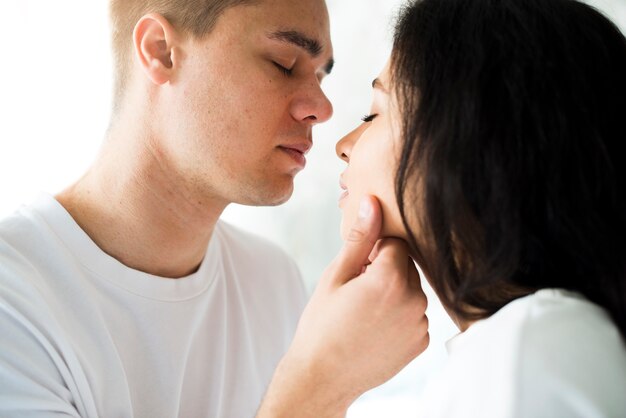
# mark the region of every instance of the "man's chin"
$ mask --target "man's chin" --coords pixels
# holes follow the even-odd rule
[[[254,194],[250,194],[236,203],[248,206],[278,206],[287,202],[293,194],[294,188],[292,182],[290,187],[286,187],[280,190],[276,189],[268,190],[264,192],[256,190]]]

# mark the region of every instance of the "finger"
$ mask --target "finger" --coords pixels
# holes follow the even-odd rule
[[[408,265],[407,260],[409,256],[408,252],[408,248],[406,244],[403,240],[395,238],[386,238],[381,240],[378,246],[378,253],[375,258],[368,267],[368,271],[372,273],[368,277],[375,281],[380,280],[385,282],[389,282],[395,278],[395,280],[400,280],[403,288],[407,286],[406,282],[408,275],[407,269]]]
[[[368,258],[379,238],[382,224],[382,212],[378,200],[372,196],[365,196],[361,201],[358,218],[353,225],[349,233],[346,241],[343,247],[333,263],[333,268],[335,273],[333,278],[338,283],[342,284],[360,275],[365,265],[369,264]]]
[[[375,258],[371,263],[371,267],[385,271],[385,270],[398,272],[403,277],[407,277],[407,271],[408,265],[407,260],[409,256],[408,253],[408,247],[405,241],[397,238],[384,238],[377,246],[377,253]]]
[[[408,273],[407,278],[409,287],[413,290],[417,290],[422,291],[421,280],[420,274],[416,264],[413,259],[409,257],[408,260]]]
[[[420,312],[426,312],[428,307],[428,298],[422,288],[421,281],[421,276],[417,265],[413,259],[409,257],[408,264],[409,262],[408,271],[408,286],[414,296],[418,302],[418,308]],[[428,329],[428,319],[424,313],[424,317],[426,321],[426,329]]]
[[[377,256],[380,248],[381,243],[382,245],[382,240],[378,240],[374,246],[368,257],[368,259],[369,263],[373,262]]]

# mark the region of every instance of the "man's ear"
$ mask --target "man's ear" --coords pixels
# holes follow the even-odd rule
[[[177,39],[177,35],[176,31],[170,23],[161,15],[155,13],[151,13],[142,17],[137,23],[134,29],[133,36],[134,51],[138,59],[140,65],[147,77],[155,84],[160,85],[167,83],[171,79],[175,60],[174,51],[175,43]]]

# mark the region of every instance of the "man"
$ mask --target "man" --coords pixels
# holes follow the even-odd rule
[[[185,0],[112,0],[113,45],[117,64],[114,111],[107,137],[94,164],[82,178],[55,197],[47,196],[0,222],[0,416],[149,417],[251,417],[256,411],[276,365],[290,343],[305,297],[296,267],[282,252],[265,242],[218,221],[227,204],[276,205],[286,201],[292,193],[294,176],[305,167],[305,155],[312,145],[312,127],[331,118],[332,106],[319,87],[322,79],[331,71],[333,62],[327,11],[323,0]],[[380,215],[374,202],[367,203],[372,209],[326,278],[346,283],[359,272],[373,246]],[[316,302],[342,305],[351,299],[350,292],[337,299],[329,292]],[[368,323],[367,305],[352,309],[351,319],[362,313],[364,325]],[[406,259],[406,251],[389,252],[388,258]],[[373,293],[373,289],[356,289],[352,293]],[[381,265],[381,274],[395,266]]]

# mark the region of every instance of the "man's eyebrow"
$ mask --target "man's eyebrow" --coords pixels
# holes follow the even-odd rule
[[[319,40],[313,39],[298,31],[292,30],[280,30],[268,34],[268,38],[292,44],[303,49],[314,58],[318,57],[324,49]],[[334,65],[334,61],[331,57],[327,63],[324,69],[327,74],[330,74]]]
[[[372,82],[372,88],[382,90],[383,92],[387,92],[387,90],[379,78],[375,78]]]
[[[268,36],[269,38],[293,44],[307,51],[314,58],[320,55],[323,49],[320,42],[307,36],[300,32],[296,31],[277,31],[269,34]]]

